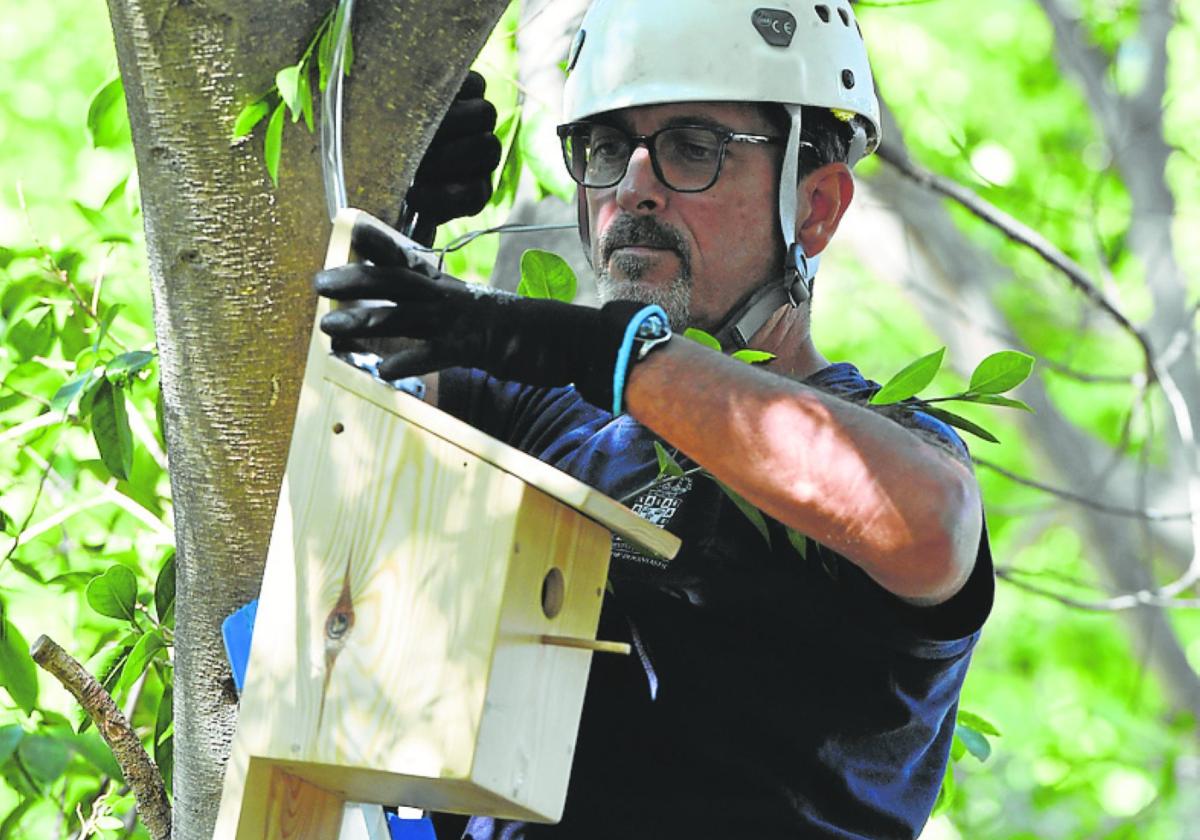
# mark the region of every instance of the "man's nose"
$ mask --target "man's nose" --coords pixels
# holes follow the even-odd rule
[[[667,193],[668,189],[657,177],[652,164],[649,151],[644,145],[639,145],[633,150],[624,176],[617,186],[617,204],[621,209],[631,213],[650,213],[666,208],[668,198]]]

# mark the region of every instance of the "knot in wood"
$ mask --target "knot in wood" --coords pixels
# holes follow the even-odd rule
[[[352,629],[354,622],[354,614],[352,610],[337,608],[328,616],[325,629],[327,638],[336,641],[343,639]]]

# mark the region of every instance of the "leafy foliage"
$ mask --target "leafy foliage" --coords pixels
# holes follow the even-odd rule
[[[173,563],[152,325],[124,103],[101,3],[17,4],[8,11],[8,72],[0,75],[0,131],[6,143],[0,171],[0,596],[0,837],[58,837],[87,827],[94,837],[117,838],[133,800],[120,792],[119,771],[97,734],[31,665],[25,642],[45,631],[69,647],[125,707],[168,780],[171,773]],[[932,836],[981,838],[1179,837],[1192,826],[1196,722],[1173,706],[1118,623],[1001,586],[964,692],[954,746]],[[913,157],[973,189],[1038,230],[1107,281],[1136,314],[1150,311],[1142,268],[1129,250],[1131,199],[1093,116],[1054,56],[1052,29],[1035,3],[956,4],[935,2],[858,4],[881,88],[904,128]],[[1014,271],[1018,280],[998,293],[1016,345],[1029,351],[1056,410],[1090,435],[1157,464],[1167,461],[1159,404],[1131,413],[1137,350],[1127,338],[1089,327],[1088,310],[1031,256],[956,210],[964,234]],[[858,254],[840,254],[824,263],[814,325],[822,352],[886,373],[940,343],[896,284],[877,281]],[[1030,580],[1063,581],[1072,589],[1097,587],[1090,548],[1055,499],[981,471],[995,557]],[[515,83],[515,6],[481,56],[504,150],[492,204],[480,217],[443,226],[438,243],[503,221],[522,177],[533,178],[543,194],[563,196],[557,149],[546,152],[537,118],[522,118],[523,99]],[[1177,148],[1167,169],[1180,230],[1200,215],[1200,170],[1188,146],[1200,128],[1200,98],[1192,81],[1200,62],[1196,1],[1177,3],[1171,47],[1172,78],[1164,106],[1167,140]],[[924,400],[930,411],[953,399],[958,420],[991,425],[1006,442],[994,455],[1007,468],[1037,476],[1040,466],[1012,412],[981,413],[980,406],[1029,410],[1003,386],[1021,367],[987,375],[955,370],[952,357],[919,389],[952,396]],[[312,129],[313,64],[318,92],[328,82],[331,40],[321,30],[300,61],[277,74],[274,87],[229,116],[236,138],[303,120]],[[1116,60],[1109,82],[1124,91],[1136,88],[1139,71],[1136,3],[1081,0],[1078,10],[1091,38]],[[446,255],[446,269],[459,277],[486,277],[497,249],[494,237]],[[1200,670],[1200,616],[1176,611],[1168,619],[1192,667]],[[126,569],[136,581],[131,612],[127,585],[98,600],[118,616],[93,610],[86,597],[122,577]],[[1189,277],[1200,277],[1200,252],[1190,242],[1176,254]],[[1127,377],[1129,383],[1096,385],[1064,373],[1063,369]],[[96,438],[96,397],[103,388],[113,399],[101,436]],[[665,447],[658,460],[664,475],[688,474]],[[805,554],[807,538],[789,531],[791,547]],[[868,180],[881,164],[868,160],[859,170]],[[119,393],[129,428],[116,416]]]
[[[0,572],[0,838],[59,837],[85,828],[94,837],[126,836],[123,817],[133,806],[108,748],[64,692],[49,683],[30,658],[28,642],[43,632],[59,641],[107,686],[149,742],[158,716],[169,722],[173,656],[170,612],[151,615],[145,606],[172,537],[163,441],[156,421],[157,361],[145,272],[137,189],[123,87],[112,75],[111,42],[94,37],[108,26],[102,6],[70,2],[51,8],[14,9],[19,67],[0,85],[38,85],[38,91],[0,99],[0,119],[14,153],[0,163],[2,234],[0,247]],[[52,108],[32,107],[39,98]]]
[[[234,119],[232,137],[234,143],[252,133],[259,124],[270,115],[264,137],[263,160],[273,185],[278,186],[285,118],[290,112],[293,124],[303,118],[307,129],[311,133],[315,130],[312,76],[315,71],[318,77],[317,91],[323,93],[328,83],[332,66],[334,46],[339,36],[335,18],[336,5],[321,21],[312,39],[296,64],[283,67],[276,73],[274,85],[243,106]],[[353,56],[352,35],[348,31],[344,61],[344,74],[349,77]]]

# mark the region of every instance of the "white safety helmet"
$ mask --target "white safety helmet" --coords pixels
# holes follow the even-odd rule
[[[801,106],[825,107],[855,127],[848,163],[852,166],[879,145],[880,115],[866,48],[849,0],[594,0],[584,17],[569,54],[563,106],[565,122],[581,121],[615,109],[668,103],[724,101],[780,104],[792,120],[781,174],[779,220],[793,276],[754,303],[755,313],[742,312],[741,325],[731,337],[741,346],[779,304],[780,288],[796,303],[808,296],[817,259],[805,256],[795,243]],[[581,233],[587,245],[586,215],[581,206]]]

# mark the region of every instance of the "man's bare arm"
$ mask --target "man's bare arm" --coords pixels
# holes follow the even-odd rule
[[[891,592],[913,603],[931,605],[946,601],[963,586],[973,567],[982,528],[979,488],[969,468],[947,452],[875,412],[807,386],[736,361],[689,341],[675,340],[632,368],[625,397],[630,414],[772,517],[842,554]]]

